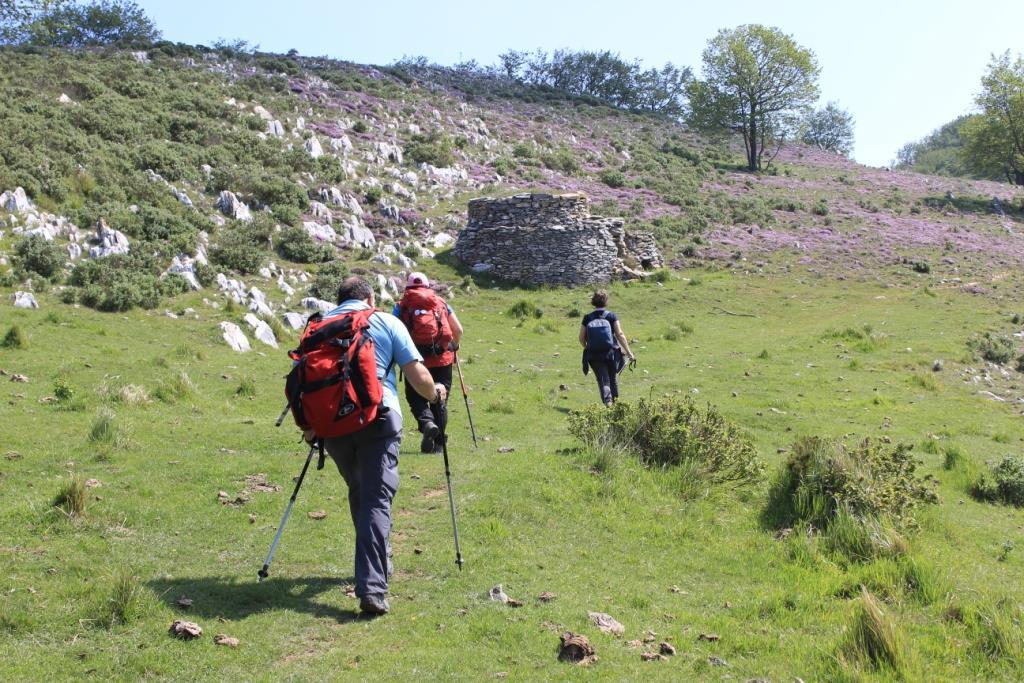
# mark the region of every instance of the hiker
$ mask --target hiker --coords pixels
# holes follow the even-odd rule
[[[625,365],[625,360],[634,361],[635,357],[631,351],[616,314],[607,310],[608,294],[605,290],[597,290],[590,301],[596,309],[584,317],[579,331],[579,341],[583,348],[583,372],[587,375],[589,368],[594,371],[602,401],[609,407],[618,397],[617,375]]]
[[[452,381],[452,368],[464,329],[451,307],[431,288],[428,277],[420,272],[411,272],[402,297],[391,312],[404,323],[434,381],[441,384],[450,392]],[[405,393],[410,409],[418,424],[418,429],[422,435],[421,453],[438,453],[442,450],[441,433],[447,423],[447,407],[445,403],[432,404],[419,394],[407,379]]]
[[[404,325],[393,316],[382,311],[374,311],[374,290],[368,282],[358,277],[350,277],[340,286],[337,298],[339,305],[324,316],[324,321],[361,311],[369,311],[367,335],[373,344],[377,378],[383,391],[376,419],[365,427],[345,436],[323,438],[323,447],[335,462],[348,487],[348,500],[355,531],[355,590],[362,612],[375,615],[388,613],[388,580],[392,572],[390,554],[391,504],[399,485],[398,461],[402,427],[402,417],[393,369],[396,365],[401,369],[406,381],[426,402],[443,403],[447,397],[447,387],[434,382]],[[312,444],[317,437],[311,430],[304,430],[304,437]],[[353,373],[358,374],[360,369],[353,367]]]

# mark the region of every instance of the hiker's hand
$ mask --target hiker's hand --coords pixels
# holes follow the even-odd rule
[[[459,343],[453,340],[449,342],[448,346],[448,350],[452,352],[456,352],[458,351],[460,347]]]
[[[435,395],[433,403],[437,404],[441,404],[445,402],[447,398],[447,391],[444,385],[436,382],[435,387]]]
[[[317,438],[315,432],[311,429],[304,429],[303,432],[303,438],[306,443],[312,445]]]

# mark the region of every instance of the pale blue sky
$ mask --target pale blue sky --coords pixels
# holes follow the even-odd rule
[[[822,67],[822,102],[834,100],[853,114],[856,124],[855,159],[870,165],[888,164],[902,144],[917,139],[969,109],[983,71],[992,53],[1024,51],[1024,0],[931,1],[867,0],[860,2],[794,1],[759,2],[752,0],[691,3],[660,0],[623,0],[490,2],[486,0],[380,1],[138,0],[170,41],[210,44],[218,38],[246,40],[268,51],[281,52],[294,48],[304,55],[326,55],[361,63],[386,64],[404,55],[425,55],[442,65],[473,58],[486,65],[507,49],[608,49],[651,66],[670,61],[699,70],[701,51],[718,29],[753,22],[779,27],[816,53]]]

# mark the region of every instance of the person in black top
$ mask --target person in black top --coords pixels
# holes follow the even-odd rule
[[[596,377],[602,401],[607,405],[611,405],[618,397],[617,374],[624,362],[623,353],[629,361],[635,360],[616,314],[607,310],[608,294],[605,290],[599,290],[594,293],[591,302],[596,309],[584,317],[579,332],[579,342],[583,346],[584,374],[591,368]]]

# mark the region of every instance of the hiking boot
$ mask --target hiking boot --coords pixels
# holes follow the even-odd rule
[[[433,453],[436,439],[440,433],[439,427],[433,421],[428,421],[424,423],[422,432],[424,433],[421,442],[421,453]]]
[[[447,438],[447,435],[438,435],[438,436],[433,443],[433,448],[431,452],[435,454],[442,453],[444,448],[444,443]]]
[[[389,612],[390,607],[385,594],[380,593],[370,594],[361,597],[360,602],[360,611],[370,615],[383,615]]]

